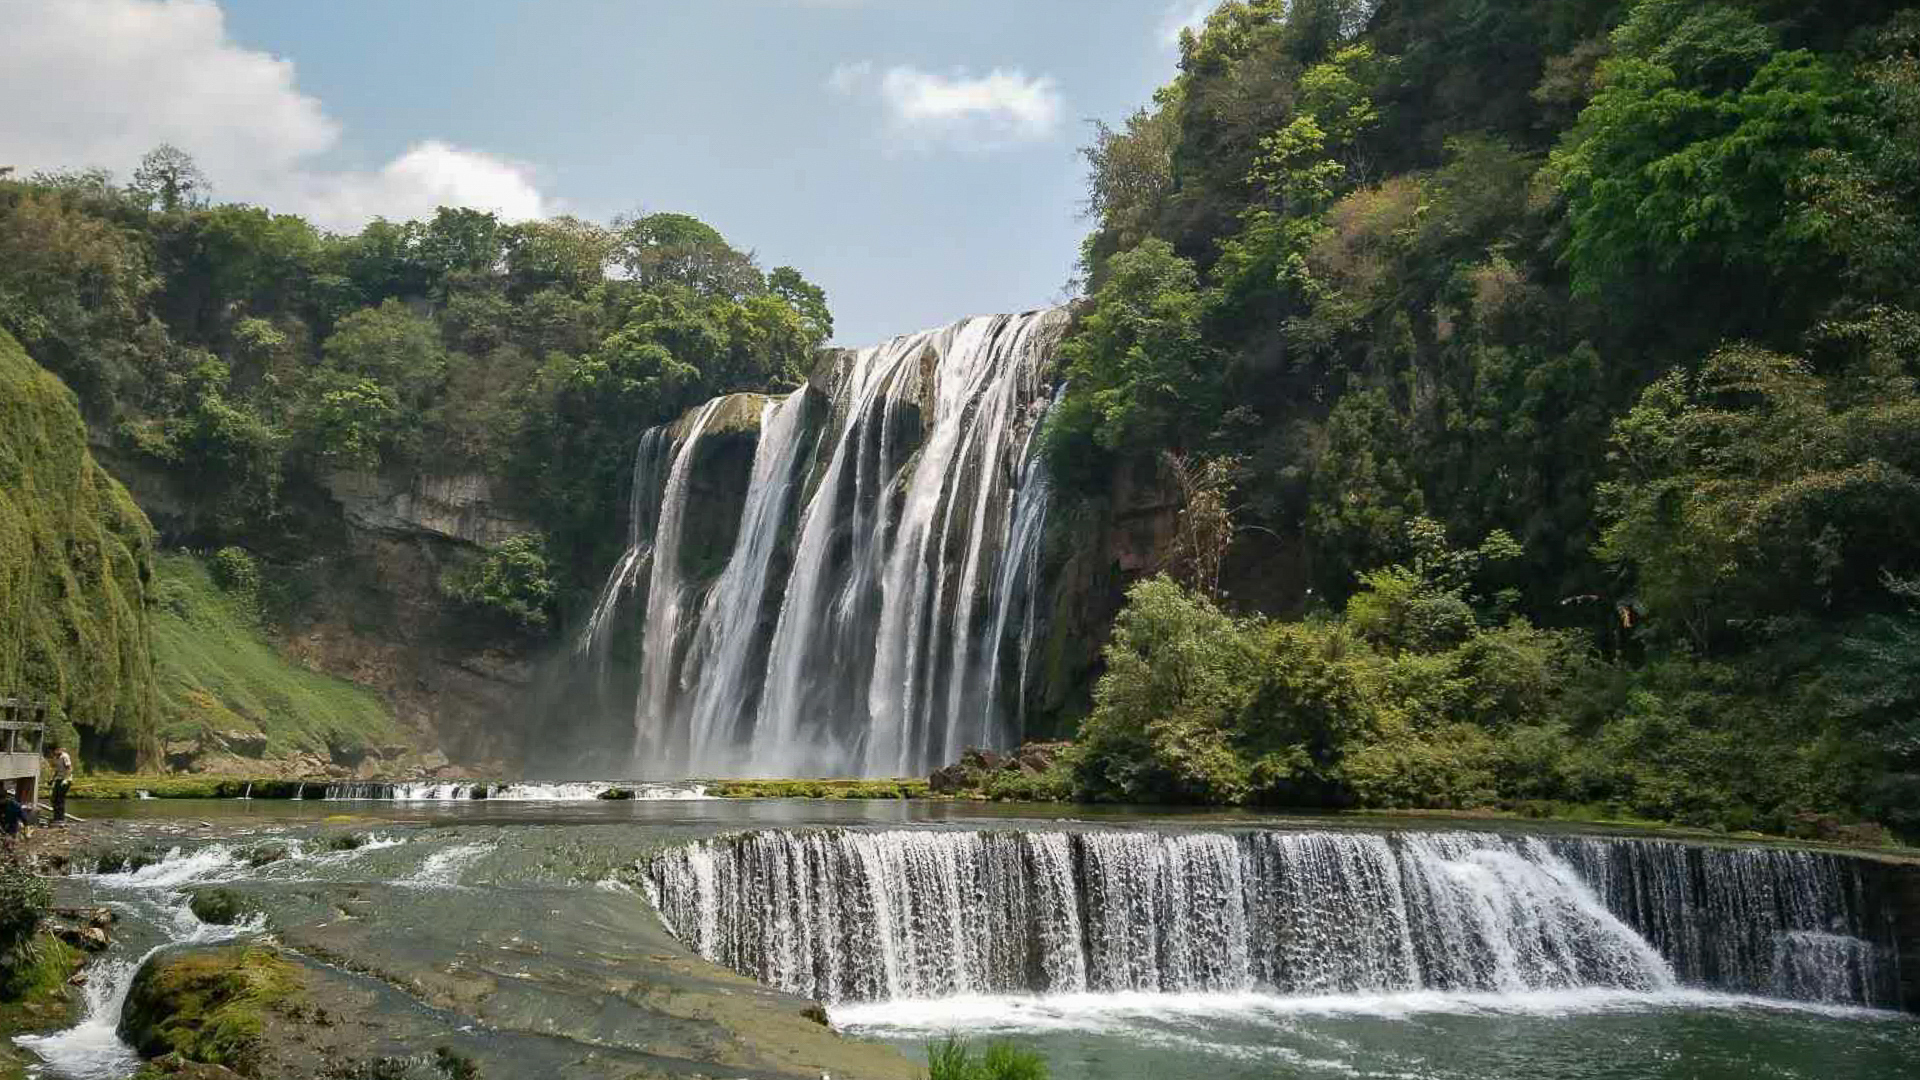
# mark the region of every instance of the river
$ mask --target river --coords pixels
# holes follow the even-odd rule
[[[1599,841],[1578,830],[1431,820],[1391,821],[882,801],[712,800],[672,787],[632,801],[599,801],[587,787],[543,792],[567,801],[456,798],[418,789],[414,801],[124,801],[75,804],[81,817],[113,819],[121,847],[152,846],[162,861],[132,873],[80,874],[58,883],[61,902],[111,905],[121,922],[88,987],[88,1015],[74,1030],[23,1042],[48,1060],[47,1076],[89,1080],[129,1076],[137,1061],[112,1032],[133,966],[158,948],[270,935],[381,1022],[365,1036],[370,1053],[453,1045],[479,1062],[483,1075],[907,1076],[865,1041],[922,1059],[929,1041],[948,1035],[1012,1038],[1044,1053],[1057,1080],[1296,1077],[1499,1078],[1896,1078],[1920,1074],[1920,1022],[1887,1008],[1893,955],[1877,942],[1886,915],[1850,860],[1764,849]],[[185,907],[191,889],[217,884],[247,896],[265,916],[235,928],[204,926]],[[838,1040],[785,1025],[804,1003],[781,986],[825,999]],[[762,988],[697,957],[696,951],[777,985]],[[252,866],[272,846],[288,857]]]

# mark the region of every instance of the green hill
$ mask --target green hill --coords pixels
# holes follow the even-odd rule
[[[50,701],[55,735],[80,749],[83,759],[125,768],[156,763],[155,725],[157,706],[145,599],[152,573],[153,533],[143,512],[89,454],[82,419],[68,387],[29,358],[12,336],[0,329],[0,695],[21,694]]]

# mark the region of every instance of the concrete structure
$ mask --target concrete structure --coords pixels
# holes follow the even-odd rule
[[[38,782],[41,771],[47,703],[15,698],[0,698],[0,779],[13,788],[22,804],[32,808],[38,795]]]

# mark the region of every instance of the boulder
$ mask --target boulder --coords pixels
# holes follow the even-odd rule
[[[216,1066],[255,1076],[268,1012],[287,1008],[300,993],[299,969],[275,950],[257,945],[163,952],[149,960],[133,978],[118,1027],[119,1035],[145,1057],[160,1058],[177,1055],[183,1063]],[[188,1075],[222,1076],[203,1072]]]

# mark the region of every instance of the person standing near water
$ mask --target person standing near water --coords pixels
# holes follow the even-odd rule
[[[51,798],[52,806],[51,824],[63,824],[66,819],[65,807],[67,795],[70,788],[73,766],[69,754],[57,743],[49,746],[48,755],[52,763],[53,779]]]
[[[26,812],[18,800],[12,786],[0,784],[0,833],[4,833],[5,841],[9,846],[19,837],[22,827],[26,821]]]

